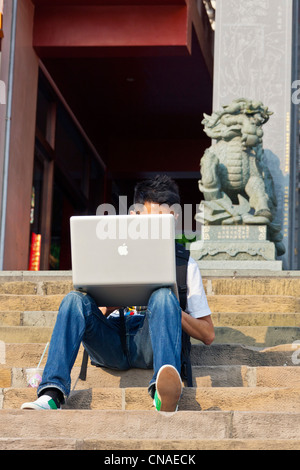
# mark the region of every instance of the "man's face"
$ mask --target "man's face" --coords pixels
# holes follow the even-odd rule
[[[141,205],[137,208],[140,209],[136,211],[136,213],[141,214],[173,214],[174,216],[174,212],[170,206],[166,204],[161,204],[150,202],[145,202],[144,205]]]
[[[174,210],[175,208],[175,204],[174,206],[170,206],[167,204],[160,204],[148,201],[143,204],[145,205],[139,204],[137,205],[134,211],[130,210],[130,214],[137,214],[141,215],[150,214],[170,214],[174,215],[176,222],[179,216],[178,211]]]

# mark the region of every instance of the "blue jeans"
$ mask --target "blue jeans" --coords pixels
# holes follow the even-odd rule
[[[105,317],[101,312],[92,298],[88,295],[77,291],[69,293],[61,303],[50,343],[47,362],[44,371],[42,381],[38,389],[38,396],[45,388],[57,388],[67,397],[70,392],[71,381],[70,374],[82,342],[94,364],[117,370],[127,370],[131,368],[154,369],[154,374],[150,382],[149,387],[155,383],[158,370],[165,364],[172,364],[180,374],[181,364],[181,309],[178,301],[174,294],[168,288],[162,288],[155,291],[150,297],[146,314],[139,316],[125,316],[126,340],[126,349],[122,343],[121,319],[117,317]]]

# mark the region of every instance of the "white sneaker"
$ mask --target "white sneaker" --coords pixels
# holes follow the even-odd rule
[[[156,389],[154,399],[154,405],[157,411],[174,412],[178,410],[178,403],[180,399],[182,392],[182,383],[181,378],[177,370],[174,366],[170,365],[163,365],[159,370],[156,381]]]
[[[55,410],[59,409],[54,401],[50,396],[46,395],[43,395],[36,400],[37,401],[25,403],[21,406],[22,411],[23,410]]]

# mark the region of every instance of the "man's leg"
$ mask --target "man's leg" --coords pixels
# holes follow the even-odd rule
[[[182,333],[181,324],[181,309],[178,301],[170,289],[163,288],[156,291],[151,295],[146,316],[143,325],[135,335],[131,339],[131,345],[130,350],[132,363],[132,367],[140,367],[141,359],[138,363],[134,363],[133,356],[140,357],[144,354],[144,363],[153,366],[154,370],[154,374],[150,382],[149,389],[150,394],[154,399],[155,391],[159,391],[159,397],[162,404],[161,411],[174,411],[181,394],[181,381],[180,377],[181,365],[181,337]]]
[[[47,393],[52,397],[52,390],[56,391],[62,402],[64,396],[68,396],[70,392],[71,380],[70,375],[82,341],[92,359],[99,364],[118,369],[124,369],[128,368],[127,359],[122,349],[118,322],[109,321],[99,310],[96,304],[91,297],[79,292],[70,292],[63,300],[60,307],[50,343],[47,362],[44,371],[42,381],[38,389],[38,397]],[[22,409],[27,408],[23,404]]]
[[[168,364],[173,365],[180,374],[181,368],[181,338],[182,334],[181,321],[181,309],[177,299],[170,289],[163,288],[154,292],[150,298],[148,306],[148,315],[150,334],[153,351],[153,362],[154,374],[152,380],[154,383],[159,370],[163,365]]]
[[[180,376],[181,368],[181,338],[182,334],[181,319],[181,309],[178,301],[170,289],[160,289],[153,293],[148,304],[148,312],[150,333],[153,351],[153,358],[154,374],[151,382],[155,382],[155,388],[154,401],[157,410],[171,412],[177,410],[177,406],[182,392],[182,384]]]

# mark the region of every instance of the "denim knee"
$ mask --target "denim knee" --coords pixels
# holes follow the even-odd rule
[[[181,309],[178,300],[176,296],[172,291],[172,290],[166,287],[163,287],[153,292],[150,298],[148,305],[148,313],[150,313],[150,318],[157,313],[160,316],[165,315],[169,316],[172,311],[176,316],[181,314]]]
[[[149,310],[152,311],[155,306],[161,307],[163,306],[167,308],[167,310],[172,309],[180,309],[180,306],[178,300],[172,290],[168,288],[160,288],[153,292],[150,298],[148,305]]]
[[[59,313],[72,313],[72,315],[76,315],[76,313],[80,313],[83,317],[86,310],[85,306],[86,306],[91,303],[91,299],[88,298],[87,294],[77,291],[71,291],[66,295],[62,301],[59,309]]]
[[[61,305],[61,307],[69,306],[73,306],[82,301],[83,297],[85,294],[82,293],[77,291],[70,291],[63,299]]]
[[[74,290],[72,291],[70,291],[64,298],[64,299],[73,300],[83,299],[88,295],[85,293],[80,291]]]

